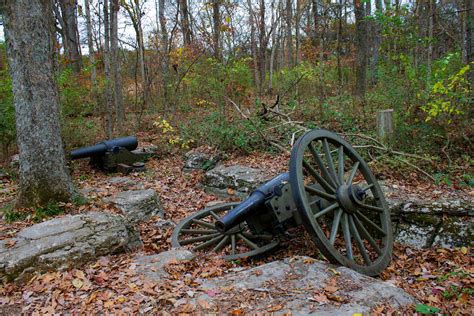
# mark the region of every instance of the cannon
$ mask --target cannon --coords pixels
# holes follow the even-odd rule
[[[390,263],[393,245],[393,239],[390,212],[379,184],[367,164],[351,145],[339,136],[326,130],[316,129],[304,134],[297,140],[292,149],[289,164],[289,172],[278,175],[251,193],[247,199],[240,203],[226,203],[206,208],[182,220],[173,231],[171,242],[173,247],[187,246],[196,251],[209,251],[221,254],[225,260],[235,260],[246,257],[260,256],[275,248],[284,241],[288,241],[288,230],[302,225],[321,253],[332,263],[345,266],[366,275],[373,276],[380,274]]]
[[[97,144],[72,150],[69,154],[69,158],[73,160],[86,158],[90,158],[90,164],[95,167],[105,171],[111,172],[118,171],[124,173],[128,173],[132,171],[143,171],[145,168],[144,161],[148,158],[148,154],[136,151],[139,142],[135,136],[128,136],[104,141]]]

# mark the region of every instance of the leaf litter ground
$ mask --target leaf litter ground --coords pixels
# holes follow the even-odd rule
[[[202,279],[211,278],[294,255],[305,255],[324,260],[302,229],[294,229],[289,232],[292,238],[277,251],[263,258],[229,263],[216,256],[198,255],[195,260],[183,263],[172,262],[166,267],[169,277],[159,282],[150,281],[137,272],[133,258],[139,254],[153,254],[170,249],[170,238],[173,228],[157,225],[163,219],[155,217],[138,226],[144,247],[133,253],[102,257],[82,268],[37,275],[24,285],[10,284],[0,285],[0,313],[92,313],[144,313],[167,312],[171,313],[224,312],[236,315],[255,311],[252,307],[257,300],[270,296],[278,298],[262,312],[277,312],[285,309],[285,298],[290,297],[283,285],[277,293],[245,291],[236,296],[230,288],[222,288],[219,293],[205,293],[211,297],[218,295],[221,306],[200,299],[190,304],[192,299],[200,294],[198,288]],[[405,290],[422,303],[402,311],[395,311],[391,306],[378,306],[373,309],[373,314],[384,314],[398,312],[411,314],[437,311],[444,314],[471,314],[474,307],[474,272],[472,247],[453,249],[434,248],[418,250],[399,244],[395,244],[393,259],[390,265],[379,278]],[[80,206],[68,204],[62,206],[67,214],[94,211],[120,213],[117,209],[102,200],[126,189],[153,189],[157,191],[166,213],[164,219],[175,222],[205,207],[208,203],[219,199],[204,192],[200,185],[203,173],[199,171],[186,173],[181,170],[184,162],[181,158],[151,159],[147,164],[147,172],[128,175],[133,183],[112,184],[109,180],[113,176],[91,169],[86,162],[76,162],[73,166],[73,178],[77,187],[88,193],[89,200],[87,204]],[[400,181],[398,176],[389,175],[388,180],[398,188],[398,195],[419,195],[427,199],[435,199],[440,196],[457,197],[472,199],[473,190],[457,190],[424,182],[414,176]],[[255,153],[247,156],[231,156],[223,164],[240,164],[263,169],[274,175],[287,170],[288,156]],[[309,304],[342,304],[345,298],[339,296],[337,278],[331,278],[319,293],[308,293]],[[0,219],[0,240],[12,237],[21,229],[35,223],[29,219],[8,224]],[[3,179],[0,200],[0,207],[4,206],[15,197],[16,184],[11,179]]]

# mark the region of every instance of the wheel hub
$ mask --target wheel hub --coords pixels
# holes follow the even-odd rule
[[[354,213],[357,209],[357,204],[363,202],[365,198],[365,192],[357,185],[350,185],[344,184],[339,186],[336,192],[336,198],[339,204],[344,211],[350,214]]]

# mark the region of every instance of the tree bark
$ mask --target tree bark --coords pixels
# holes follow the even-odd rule
[[[292,5],[292,0],[287,0],[286,3],[286,26],[287,48],[287,66],[292,67],[293,65],[293,49],[292,28],[293,12]]]
[[[110,71],[111,64],[110,41],[110,33],[109,10],[109,6],[108,1],[110,0],[105,0],[103,4],[104,24],[104,69],[106,81],[105,84],[105,96],[106,100],[105,105],[105,130],[108,138],[111,139],[113,132],[113,97],[112,84],[113,78],[111,75],[111,69]]]
[[[189,13],[187,0],[179,0],[179,6],[181,18],[181,25],[183,36],[184,46],[188,46],[191,44],[192,40],[192,34],[191,30],[190,23]]]
[[[220,33],[221,25],[221,16],[220,9],[221,0],[213,0],[213,40],[214,52],[214,56],[218,61],[222,60],[222,53],[220,40],[221,32]]]
[[[356,46],[356,81],[354,95],[359,98],[359,100],[363,105],[365,104],[366,84],[367,62],[367,53],[368,49],[367,40],[367,30],[365,18],[365,9],[363,4],[361,0],[355,0],[354,5],[356,24],[356,32],[355,36]]]
[[[377,20],[372,23],[373,34],[373,38],[372,55],[370,67],[370,80],[372,85],[375,85],[377,82],[377,71],[379,55],[379,51],[381,44],[381,31],[380,24]],[[375,0],[376,14],[378,16],[382,15],[382,0]]]
[[[77,73],[80,72],[82,65],[78,27],[77,18],[77,0],[61,0],[59,1],[61,12],[61,18],[63,22],[62,24],[64,29],[62,30],[64,37],[63,36],[65,52],[68,61],[71,65],[73,70]]]
[[[55,201],[68,201],[76,194],[66,166],[66,161],[60,132],[59,117],[59,101],[57,89],[53,74],[53,56],[54,50],[53,41],[52,8],[50,0],[6,0],[5,5],[5,35],[7,46],[8,59],[12,81],[16,118],[17,140],[20,158],[20,180],[19,193],[16,204],[17,207],[29,207],[42,206]]]
[[[470,66],[469,76],[470,80],[471,91],[474,91],[474,65],[472,64],[474,61],[474,42],[472,38],[474,31],[474,5],[473,1],[469,0],[465,0],[466,18],[466,50],[467,62]]]
[[[302,12],[303,14],[302,5],[303,5],[302,0],[297,0],[296,3],[296,11],[295,32],[295,52],[296,64],[299,64],[301,57],[300,51],[301,41],[300,26],[301,18]]]
[[[258,57],[259,77],[259,81],[260,83],[259,88],[259,92],[261,96],[263,93],[263,88],[265,80],[266,74],[266,51],[267,45],[265,25],[265,0],[260,0],[260,8],[259,31],[259,52]]]
[[[122,85],[121,70],[120,59],[118,45],[118,12],[120,8],[119,0],[110,0],[110,28],[111,32],[110,37],[111,74],[113,78],[113,92],[116,115],[117,122],[118,128],[119,133],[122,134],[123,132],[125,116],[125,111],[123,101]]]
[[[96,97],[97,95],[97,73],[95,61],[95,55],[93,42],[92,29],[92,25],[90,9],[90,1],[92,0],[86,0],[84,1],[85,5],[86,25],[88,45],[89,55],[89,61],[91,69],[91,79],[93,92]]]
[[[251,52],[253,63],[253,67],[254,81],[256,86],[259,87],[260,85],[260,79],[258,69],[257,45],[256,38],[256,27],[255,25],[256,23],[252,6],[251,0],[248,0],[249,12],[249,17],[250,29],[251,33],[250,36]]]

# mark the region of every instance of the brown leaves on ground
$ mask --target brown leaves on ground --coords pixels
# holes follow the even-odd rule
[[[80,269],[38,275],[23,285],[8,284],[0,285],[0,311],[51,313],[154,313],[158,311],[166,311],[174,313],[225,312],[234,315],[240,315],[255,311],[253,307],[261,300],[271,296],[277,299],[263,312],[284,312],[289,290],[275,283],[276,293],[243,290],[236,296],[232,287],[200,292],[198,288],[202,279],[217,277],[241,267],[253,266],[294,255],[307,255],[322,259],[312,241],[301,227],[287,231],[288,240],[282,242],[281,248],[262,259],[242,260],[238,264],[225,262],[217,256],[201,255],[191,262],[172,262],[165,267],[170,277],[158,284],[136,273],[132,258],[134,253],[103,257]],[[474,307],[473,292],[474,282],[473,248],[416,250],[396,244],[391,265],[381,275],[382,279],[404,289],[424,304],[439,308],[443,314],[470,314]],[[176,222],[202,208],[209,202],[218,199],[203,192],[199,183],[204,173],[197,171],[185,174],[182,170],[184,162],[179,156],[160,159],[151,159],[147,164],[147,172],[127,175],[138,184],[126,189],[133,189],[139,186],[156,190],[166,211],[165,219]],[[74,181],[79,188],[89,190],[90,202],[83,206],[66,205],[68,213],[95,211],[118,213],[117,209],[101,200],[125,189],[125,184],[110,184],[109,180],[112,176],[90,168],[85,160],[72,164]],[[156,217],[138,225],[144,246],[141,251],[150,254],[169,250],[172,228],[160,228],[156,224],[160,219]],[[240,164],[263,169],[274,175],[287,170],[289,155],[275,155],[255,153],[247,156],[232,156],[225,164]],[[397,186],[397,195],[419,194],[428,197],[450,196],[455,194],[468,195],[465,191],[456,193],[452,189],[418,181],[401,181],[393,178],[389,181]],[[339,295],[339,289],[345,286],[338,279],[338,272],[334,270],[331,277],[320,291],[306,293],[311,304],[343,304],[347,299]],[[0,240],[13,236],[21,229],[34,223],[30,221],[9,223],[0,220]],[[8,192],[0,195],[0,207],[11,201],[15,194],[15,183],[9,179],[1,184]],[[373,309],[373,314],[390,314],[395,312],[392,307],[380,305]],[[196,298],[202,294],[219,299],[220,305],[215,307],[211,302]],[[414,313],[414,308],[401,312]],[[6,245],[12,248],[13,242]]]

